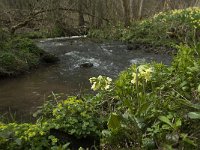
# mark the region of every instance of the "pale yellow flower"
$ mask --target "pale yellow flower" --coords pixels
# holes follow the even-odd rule
[[[133,79],[131,81],[132,84],[135,84],[137,79],[137,77],[136,73],[133,73],[132,75]]]

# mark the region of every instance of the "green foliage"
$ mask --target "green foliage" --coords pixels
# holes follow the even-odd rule
[[[37,47],[35,43],[29,39],[25,38],[15,37],[11,38],[9,38],[5,41],[4,41],[2,45],[2,49],[0,52],[0,75],[5,76],[11,75],[15,75],[23,72],[33,67],[37,66],[40,62],[40,58],[43,53],[44,55],[44,51]]]
[[[12,72],[17,71],[22,71],[23,69],[28,67],[26,63],[20,59],[20,58],[13,54],[8,52],[3,52],[5,53],[0,54],[0,66],[3,66],[6,71],[10,72],[14,71]]]
[[[1,123],[0,126],[0,148],[6,150],[19,150],[24,149],[22,150],[35,149],[41,150],[46,149],[53,149],[51,150],[58,149],[63,150],[67,148],[69,144],[67,143],[62,145],[61,147],[57,138],[49,134],[49,131],[40,124],[21,124],[11,123],[6,125],[6,124]]]
[[[33,41],[27,38],[16,37],[10,40],[6,43],[6,47],[7,47],[12,50],[19,51],[21,51],[25,53],[31,53],[35,55],[39,55],[44,52],[39,48],[36,45]]]
[[[81,97],[83,98],[72,97],[64,98],[59,95],[53,94],[53,100],[46,102],[40,110],[34,115],[39,117],[36,124],[0,124],[0,146],[5,149],[67,149],[71,140],[63,140],[51,133],[52,130],[59,131],[67,137],[72,136],[77,140],[84,137],[92,136],[97,139],[102,136],[101,142],[102,149],[200,149],[200,125],[200,43],[198,43],[199,25],[199,8],[190,8],[185,10],[176,10],[159,14],[150,19],[137,23],[129,28],[125,28],[119,25],[115,28],[107,28],[103,31],[97,30],[90,32],[90,36],[111,39],[119,39],[129,41],[158,42],[189,43],[177,45],[178,53],[174,58],[171,67],[158,63],[134,65],[119,74],[118,78],[114,81],[108,77],[102,76],[89,78],[92,85],[91,89],[97,92],[95,96]],[[31,41],[27,40],[16,39],[3,46],[9,49],[0,55],[0,63],[8,66],[14,63],[18,64],[23,62],[22,55],[26,54],[26,58],[33,56],[39,56],[41,51],[35,47]],[[13,50],[11,55],[9,47]]]
[[[199,50],[185,45],[180,45],[178,53],[170,67],[162,64],[153,63],[153,64],[134,65],[127,70],[121,73],[118,78],[113,84],[109,91],[104,93],[104,98],[115,99],[113,112],[111,112],[108,121],[108,130],[103,130],[104,138],[104,145],[107,149],[132,148],[154,149],[159,148],[163,149],[171,147],[180,149],[187,148],[199,149],[199,125],[200,96],[198,90],[200,78],[200,59],[198,53]]]
[[[109,77],[102,76],[90,78],[92,89],[98,92],[95,96],[90,96],[81,98],[73,97],[64,98],[65,96],[54,94],[35,115],[38,119],[36,124],[2,124],[0,128],[0,143],[6,149],[14,149],[26,148],[30,149],[39,148],[54,149],[64,146],[73,140],[64,140],[64,141],[50,131],[53,130],[63,133],[65,137],[73,136],[76,140],[90,136],[96,139],[102,136],[101,143],[102,148],[107,149],[173,149],[199,149],[200,129],[199,127],[200,97],[199,87],[200,83],[200,62],[198,44],[194,47],[190,47],[186,45],[177,46],[179,50],[170,67],[162,64],[157,63],[134,65],[122,72],[116,80],[112,81]]]
[[[106,92],[106,95],[101,100],[110,97],[109,99],[115,99],[114,106],[114,113],[111,113],[108,122],[109,130],[103,131],[104,135],[103,143],[106,149],[138,148],[149,149],[171,149],[176,148],[195,149],[199,148],[199,115],[199,95],[198,91],[199,87],[200,70],[199,65],[199,51],[200,49],[198,44],[199,24],[200,17],[199,14],[199,8],[190,9],[183,10],[178,10],[162,13],[159,14],[150,19],[135,23],[127,28],[120,26],[115,27],[111,26],[102,30],[95,30],[90,32],[89,36],[94,37],[112,39],[119,39],[125,41],[137,42],[141,43],[162,44],[166,45],[183,42],[195,46],[192,48],[183,44],[177,47],[179,51],[170,68],[161,64],[149,64],[145,65],[145,68],[152,68],[152,71],[144,71],[150,73],[150,76],[146,76],[146,80],[141,74],[139,70],[140,66],[134,65],[127,70],[122,72],[112,87],[112,91]]]
[[[128,30],[128,28],[124,28],[124,26],[123,25],[119,23],[120,24],[115,25],[117,26],[110,25],[105,27],[101,29],[91,29],[88,34],[88,37],[96,38],[101,39],[108,39],[106,40],[113,39],[111,40],[115,39],[118,40],[122,38],[126,33]]]
[[[46,38],[47,34],[45,31],[38,30],[40,31],[34,31],[20,34],[20,37],[32,39],[40,39],[38,38],[42,39],[40,38]]]
[[[50,114],[46,113],[46,116],[53,116],[51,117],[44,118],[44,116],[41,117],[45,120],[48,120],[48,125],[47,123],[48,128],[59,129],[61,129],[67,133],[75,136],[78,138],[85,137],[89,135],[98,136],[100,135],[100,130],[102,127],[100,120],[98,116],[99,116],[95,108],[91,103],[81,100],[76,99],[76,97],[71,97],[66,100],[60,102],[48,113]],[[47,108],[42,108],[45,109]]]
[[[70,97],[67,99],[59,102],[55,104],[47,104],[37,114],[38,115],[42,113],[38,119],[36,124],[17,124],[13,123],[7,124],[1,124],[0,129],[0,148],[9,149],[51,149],[56,149],[59,147],[63,147],[69,146],[69,142],[71,142],[70,136],[76,137],[76,139],[84,138],[88,136],[93,136],[94,140],[99,138],[102,128],[102,123],[97,112],[95,108],[91,103],[80,100],[75,97]],[[69,141],[64,141],[56,136],[50,132],[53,128],[54,129],[66,134],[64,138],[69,139]]]
[[[116,39],[124,41],[130,41],[132,42],[156,44],[169,45],[182,42],[184,43],[195,44],[199,39],[200,28],[199,24],[200,20],[200,9],[198,8],[189,8],[187,9],[173,10],[166,12],[162,12],[158,14],[157,14],[153,17],[148,19],[132,23],[133,24],[129,26],[131,27],[126,27],[126,28],[120,25],[114,26],[109,26],[103,29],[99,30],[95,29],[90,31],[89,34],[90,37],[94,37],[102,39],[102,38],[111,39]]]

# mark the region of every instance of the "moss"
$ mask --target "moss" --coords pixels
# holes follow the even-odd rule
[[[46,54],[46,52],[36,46],[36,44],[31,40],[27,38],[16,37],[12,37],[2,44],[0,52],[0,76],[5,76],[16,75],[24,72],[34,67],[36,67],[40,64],[44,54]]]
[[[36,46],[36,44],[31,40],[27,38],[16,37],[14,38],[10,40],[8,40],[10,41],[6,43],[6,47],[9,47],[7,48],[13,50],[17,51],[21,51],[25,53],[31,53],[39,56],[40,55],[43,53],[44,53],[44,51]]]
[[[17,56],[16,55],[9,52],[5,52],[1,54],[0,57],[0,64],[1,68],[0,72],[3,72],[0,74],[6,73],[6,72],[11,74],[12,73],[19,72],[23,71],[23,70],[28,68],[28,64],[24,61],[22,60]]]

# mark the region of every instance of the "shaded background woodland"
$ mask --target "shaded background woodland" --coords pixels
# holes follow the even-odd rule
[[[40,31],[51,33],[55,32],[59,32],[59,36],[72,35],[82,32],[78,30],[86,30],[89,28],[99,28],[108,24],[113,25],[120,23],[127,26],[133,21],[149,17],[153,15],[158,12],[163,11],[174,9],[180,9],[195,6],[200,6],[200,0],[175,0],[177,1],[171,0],[0,0],[0,26],[6,31],[10,32],[11,34],[23,32],[36,31]]]

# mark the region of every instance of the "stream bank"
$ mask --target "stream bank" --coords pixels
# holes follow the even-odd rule
[[[37,41],[37,46],[47,52],[56,55],[60,59],[59,63],[51,65],[43,65],[27,74],[14,78],[7,80],[0,80],[0,99],[1,107],[0,109],[1,113],[11,113],[15,114],[17,120],[29,120],[32,113],[36,111],[37,107],[42,105],[49,95],[53,93],[66,93],[66,95],[79,95],[82,93],[90,93],[90,84],[88,79],[93,76],[104,75],[114,78],[116,78],[119,72],[127,68],[132,64],[148,62],[154,61],[159,62],[166,64],[170,64],[172,58],[167,54],[160,54],[150,53],[145,50],[147,49],[139,49],[127,50],[127,44],[117,41],[113,41],[105,42],[101,43],[92,41],[86,38],[57,38],[53,39],[46,39]],[[85,63],[90,63],[94,65],[89,68],[79,67]]]
[[[22,74],[34,68],[37,68],[40,64],[49,63],[54,63],[58,61],[59,59],[54,55],[50,53],[46,52],[40,48],[31,40],[27,38],[14,37],[12,38],[10,37],[3,41],[0,46],[0,80],[4,78],[8,78]]]

